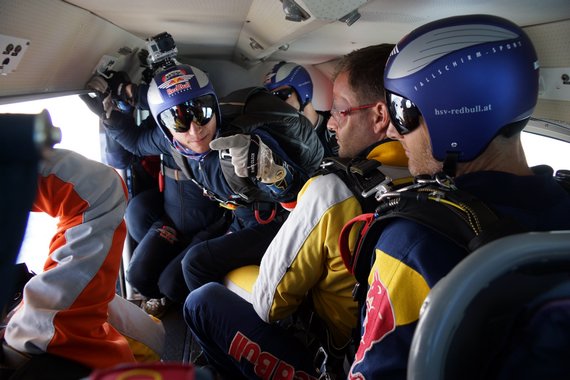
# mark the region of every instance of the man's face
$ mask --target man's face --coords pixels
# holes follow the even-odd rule
[[[414,176],[425,174],[433,175],[443,170],[443,163],[435,159],[432,154],[431,140],[424,119],[420,118],[420,126],[411,132],[404,135],[399,134],[395,127],[391,123],[388,129],[388,137],[400,141],[408,158],[408,166],[410,173]]]
[[[199,97],[193,98],[171,107],[165,110],[159,114],[157,120],[163,127],[168,129],[175,140],[183,146],[199,154],[205,153],[210,150],[209,145],[215,135],[217,128],[216,114],[217,102],[214,95],[208,94]]]
[[[198,154],[205,153],[210,150],[209,144],[215,136],[217,124],[216,117],[212,117],[208,123],[202,126],[200,126],[193,121],[191,123],[190,129],[185,132],[177,132],[171,129],[170,131],[176,140],[185,147]]]
[[[331,113],[327,127],[335,132],[339,147],[339,157],[354,157],[374,142],[378,141],[378,137],[374,132],[374,125],[375,121],[372,107],[364,107],[353,91],[348,82],[348,72],[343,72],[338,75],[335,80],[333,86],[333,103]],[[348,109],[361,107],[361,109],[345,112]]]

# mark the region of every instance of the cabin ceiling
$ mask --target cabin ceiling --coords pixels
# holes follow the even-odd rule
[[[274,61],[285,60],[312,66],[329,78],[334,66],[333,60],[355,49],[378,43],[395,43],[414,28],[433,20],[453,15],[489,13],[510,19],[533,33],[532,38],[548,38],[539,45],[549,47],[549,51],[539,51],[539,56],[549,58],[540,65],[552,67],[569,67],[567,38],[570,28],[570,0],[295,0],[310,16],[305,22],[286,21],[283,7],[281,0],[0,0],[0,44],[22,44],[26,48],[16,58],[10,57],[9,65],[0,64],[0,104],[85,91],[85,85],[94,73],[112,61],[114,70],[125,70],[135,77],[140,70],[138,54],[145,47],[145,39],[164,32],[169,32],[177,43],[179,61],[192,62],[225,72],[220,77],[234,76],[231,86],[237,86],[261,73]],[[356,9],[362,16],[350,26],[338,19]]]
[[[69,0],[65,1],[86,10],[143,39],[166,31],[173,36],[179,50],[179,56],[210,59],[230,59],[245,66],[250,66],[265,60],[289,60],[304,64],[316,64],[325,62],[357,48],[381,42],[395,43],[404,35],[416,27],[433,20],[454,15],[480,13],[490,13],[510,19],[523,27],[561,20],[570,19],[570,4],[568,0],[457,0],[453,1],[425,0],[295,0],[298,4],[310,14],[310,19],[300,22],[286,21],[281,0]],[[337,19],[357,8],[361,16],[351,27]],[[378,21],[382,22],[382,35],[378,30]],[[261,47],[253,48],[252,38]]]

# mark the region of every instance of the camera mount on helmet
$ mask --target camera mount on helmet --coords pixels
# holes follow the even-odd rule
[[[160,68],[166,68],[175,64],[174,58],[178,55],[178,50],[172,36],[166,32],[161,33],[147,39],[146,43],[148,51],[147,62],[148,66],[154,71]]]

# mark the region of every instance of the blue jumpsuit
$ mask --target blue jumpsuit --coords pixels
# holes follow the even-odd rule
[[[426,227],[405,219],[397,219],[389,224],[383,231],[377,243],[368,280],[369,286],[366,301],[361,311],[361,340],[348,379],[405,379],[408,356],[421,305],[431,288],[466,256],[466,252],[446,239]],[[519,176],[498,172],[475,172],[458,177],[455,182],[458,188],[478,197],[493,208],[499,215],[511,217],[523,227],[531,231],[570,230],[570,196],[552,177],[550,173],[539,173],[529,176]],[[370,314],[369,309],[376,310]]]
[[[130,284],[147,298],[161,298],[165,296],[176,302],[183,302],[188,293],[181,268],[181,264],[185,248],[192,243],[194,239],[203,240],[202,235],[210,236],[209,232],[205,232],[206,228],[223,218],[224,211],[216,203],[208,201],[203,195],[201,189],[189,180],[179,181],[165,175],[162,194],[151,190],[139,194],[130,200],[125,216],[129,232],[138,243],[134,251],[127,272],[127,278]],[[168,146],[168,142],[157,127],[152,117],[147,118],[137,127],[132,116],[113,111],[110,119],[104,120],[107,134],[131,153],[140,157],[161,154]],[[163,165],[170,168],[177,168],[172,156],[164,155]],[[154,132],[160,132],[156,137],[160,144],[166,143],[165,148],[151,143]]]
[[[183,241],[185,247],[181,250],[171,250],[167,256],[163,250],[150,250],[145,256],[135,253],[127,277],[131,282],[133,278],[146,279],[144,284],[133,284],[144,296],[158,298],[162,295],[153,292],[163,292],[167,287],[166,283],[178,287],[167,294],[169,298],[181,302],[190,291],[205,283],[213,281],[220,282],[229,271],[248,264],[258,264],[264,252],[286,217],[287,211],[279,207],[276,218],[268,224],[260,224],[256,219],[252,207],[248,205],[240,206],[232,212],[229,228],[223,223],[225,210],[218,203],[204,196],[203,189],[214,195],[217,200],[224,202],[241,200],[240,195],[234,193],[226,181],[221,168],[218,152],[211,151],[197,159],[184,157],[192,171],[195,180],[200,186],[189,180],[178,180],[165,176],[164,197],[165,211],[172,221],[175,228],[190,238]],[[172,159],[172,143],[159,128],[141,128],[136,126],[133,119],[116,112],[105,123],[109,134],[129,151],[139,156],[162,154],[165,159]],[[296,197],[296,192],[303,180],[302,176],[295,175],[296,181],[292,182],[276,201],[288,202]],[[264,142],[282,157],[286,156],[269,136],[262,136]],[[168,269],[159,273],[158,278],[149,276],[149,269],[156,269],[159,265]],[[179,276],[173,276],[173,272],[179,273],[181,261],[184,279],[188,288],[180,286]],[[140,289],[141,285],[149,286],[145,293]],[[145,260],[145,265],[138,265],[140,260]],[[136,268],[137,272],[133,272],[131,268]]]

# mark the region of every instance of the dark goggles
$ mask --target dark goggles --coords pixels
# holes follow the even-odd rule
[[[288,88],[284,88],[277,90],[272,91],[271,94],[278,97],[280,99],[284,101],[291,97],[294,91],[294,89],[290,87],[286,87]]]
[[[395,128],[401,136],[409,133],[416,129],[420,124],[420,119],[421,113],[416,105],[408,99],[387,91],[386,94],[390,117]]]
[[[206,95],[181,103],[166,110],[159,114],[158,121],[165,127],[176,132],[187,132],[190,128],[192,121],[198,126],[203,126],[209,123],[211,119],[215,116],[215,111],[217,108],[216,98],[212,95]]]

